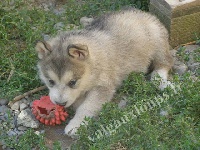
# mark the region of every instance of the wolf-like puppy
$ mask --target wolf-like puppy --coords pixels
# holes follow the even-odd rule
[[[65,133],[68,135],[73,136],[86,116],[91,117],[96,115],[102,107],[102,104],[110,101],[117,88],[127,76],[131,72],[147,72],[150,65],[153,65],[154,70],[152,74],[157,74],[162,78],[163,82],[167,81],[168,72],[172,66],[173,62],[172,58],[169,53],[168,34],[163,25],[153,16],[147,13],[134,9],[129,9],[104,15],[94,20],[82,30],[67,32],[49,40],[44,42],[38,42],[36,46],[36,50],[38,54],[39,60],[38,64],[39,72],[41,78],[50,90],[50,97],[53,103],[65,106],[66,107],[73,105],[76,110],[76,113],[74,117],[65,128]]]

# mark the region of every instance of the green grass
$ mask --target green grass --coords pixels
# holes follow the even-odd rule
[[[199,78],[196,82],[192,81],[190,74],[187,73],[182,76],[173,75],[173,82],[176,86],[177,94],[169,88],[162,92],[157,89],[157,83],[146,81],[143,74],[131,74],[121,87],[117,92],[114,102],[105,104],[97,119],[90,119],[87,127],[82,126],[79,131],[80,137],[78,141],[72,147],[72,149],[81,150],[107,150],[120,148],[133,149],[189,149],[193,150],[200,148],[200,128],[199,124],[200,118],[200,107],[199,95],[200,87]],[[65,6],[65,13],[59,16],[55,15],[52,11],[45,11],[36,7],[31,7],[27,0],[16,0],[14,5],[10,6],[9,1],[1,1],[0,4],[0,83],[0,98],[6,98],[10,100],[19,94],[23,93],[41,85],[37,72],[36,66],[37,58],[34,48],[36,41],[43,39],[42,34],[54,35],[58,32],[53,27],[58,22],[63,22],[66,26],[69,24],[74,24],[80,28],[79,19],[84,16],[97,16],[104,12],[120,9],[125,6],[135,6],[144,10],[148,10],[148,1],[144,0],[126,0],[122,1],[116,0],[104,0],[100,2],[96,0],[81,1],[69,0]],[[25,135],[21,136],[17,143],[15,137],[6,137],[5,132],[0,129],[0,139],[6,139],[7,146],[16,150],[29,149],[33,147],[40,147],[40,149],[45,149],[43,136],[39,136],[35,135],[33,130],[27,131]],[[159,96],[165,98],[161,104],[154,107],[138,115],[135,106],[142,107]],[[127,100],[127,108],[119,109],[116,102],[124,98]],[[129,121],[118,126],[115,122],[125,116],[127,116]],[[187,61],[188,57],[182,50],[179,54],[184,61]],[[108,126],[112,134],[105,134],[102,130]],[[54,142],[54,149],[60,149],[59,142]],[[159,115],[161,111],[167,111],[166,116]],[[195,59],[199,60],[199,50],[197,50]],[[102,132],[102,137],[97,132],[97,131]],[[130,114],[134,114],[138,117],[135,118]],[[180,84],[181,90],[178,87]]]

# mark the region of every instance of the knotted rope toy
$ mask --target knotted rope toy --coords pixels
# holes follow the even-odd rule
[[[32,112],[35,116],[37,120],[38,120],[42,123],[46,125],[53,125],[53,126],[57,124],[61,124],[62,121],[65,121],[68,116],[68,115],[67,111],[66,113],[63,106],[57,105],[52,103],[49,96],[43,96],[39,99],[41,100],[37,100],[33,101],[32,106]]]

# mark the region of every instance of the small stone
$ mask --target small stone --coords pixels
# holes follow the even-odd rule
[[[24,131],[18,131],[17,134],[19,135],[23,135],[24,133]]]
[[[36,136],[37,135],[40,135],[40,131],[35,131]]]
[[[23,103],[21,103],[20,106],[20,111],[21,111],[27,108],[29,106],[27,104]]]
[[[186,45],[185,47],[184,45],[185,51],[185,53],[190,53],[198,49],[199,47],[200,49],[200,46],[198,45]]]
[[[48,41],[50,38],[50,36],[46,34],[42,34],[44,41]]]
[[[60,15],[64,14],[65,10],[66,9],[60,8],[58,9],[54,9],[53,11],[56,15]]]
[[[0,107],[0,113],[4,113],[2,114],[9,112],[7,111],[11,111],[10,110],[7,106],[3,105],[1,106]]]
[[[194,64],[192,63],[196,63],[195,62],[194,58],[192,54],[190,54],[189,57],[189,59],[187,63],[188,66]]]
[[[13,136],[17,134],[17,133],[12,130],[10,130],[7,132],[8,136]]]
[[[18,129],[19,131],[23,131],[27,130],[27,127],[23,126],[19,126]]]
[[[26,96],[25,97],[26,100],[30,98],[29,97],[28,95]]]
[[[29,109],[24,109],[26,110],[22,110],[20,114],[18,115],[17,122],[18,126],[21,125],[25,126],[26,127],[37,128],[39,127],[39,123],[38,120],[36,120],[32,113],[33,112]]]
[[[180,75],[184,74],[188,69],[188,67],[182,62],[178,60],[175,60],[174,67],[173,65],[173,70]]]
[[[45,130],[41,130],[40,133],[43,134],[45,133]]]
[[[4,150],[6,149],[6,145],[3,145],[2,148]]]
[[[5,116],[0,116],[0,120],[5,121],[6,121],[6,120]]]
[[[187,66],[183,64],[184,65],[176,66],[173,67],[174,71],[180,75],[184,74],[186,72],[188,68]]]
[[[20,112],[19,110],[15,110],[14,113],[15,116],[17,116],[21,113]]]
[[[29,103],[28,99],[24,98],[19,102],[22,103],[29,104]]]
[[[33,100],[32,102],[29,103],[31,104],[29,104],[32,109]]]
[[[46,4],[44,3],[39,6],[39,7],[43,9],[45,11],[49,11],[49,6]]]
[[[168,112],[164,110],[161,110],[160,113],[161,116],[168,116]]]
[[[0,105],[7,105],[9,101],[5,99],[0,99]]]
[[[121,100],[118,105],[119,108],[125,108],[127,104],[127,100]]]
[[[200,66],[200,63],[196,62],[198,63],[194,63],[190,65],[188,65],[188,68],[193,72],[197,70]]]
[[[19,110],[20,104],[19,100],[18,102],[15,102],[11,107],[12,110]]]
[[[9,3],[12,7],[15,3],[15,1],[14,0],[10,0]]]
[[[54,29],[59,30],[63,29],[64,25],[64,23],[63,22],[59,22],[54,25]]]

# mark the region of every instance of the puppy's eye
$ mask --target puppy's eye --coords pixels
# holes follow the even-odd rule
[[[49,82],[51,86],[55,85],[55,82],[53,80],[49,80]]]
[[[71,80],[68,84],[69,87],[72,88],[74,87],[77,81],[78,80]]]

